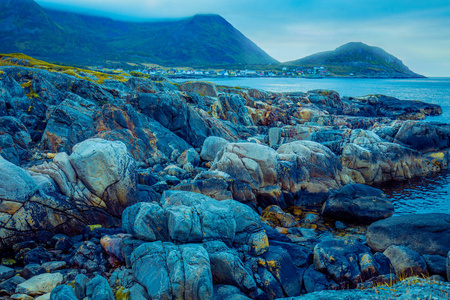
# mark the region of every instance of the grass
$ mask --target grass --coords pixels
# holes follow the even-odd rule
[[[124,72],[116,71],[115,74],[108,74],[101,72],[92,70],[69,66],[64,66],[50,63],[40,60],[31,57],[21,53],[14,53],[10,54],[0,54],[0,66],[15,66],[28,67],[45,70],[51,72],[57,72],[66,74],[81,79],[87,80],[99,84],[103,84],[107,80],[116,80],[122,82],[126,82],[130,76]],[[90,76],[82,76],[85,74]]]

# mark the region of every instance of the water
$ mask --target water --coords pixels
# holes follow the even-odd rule
[[[295,78],[208,78],[202,80],[211,82],[220,85],[247,87],[276,92],[282,92],[307,91],[317,89],[327,89],[336,91],[342,96],[362,96],[370,94],[383,94],[407,100],[419,100],[440,105],[443,110],[443,115],[436,117],[428,117],[426,121],[436,121],[450,123],[450,78],[401,79],[376,79],[336,78],[313,79]],[[382,189],[394,204],[396,215],[415,213],[430,213],[439,212],[450,213],[450,172],[446,171],[425,177],[421,177],[406,181],[386,183],[377,187]]]

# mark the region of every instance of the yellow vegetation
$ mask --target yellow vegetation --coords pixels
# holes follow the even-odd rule
[[[62,73],[82,79],[91,81],[101,85],[106,80],[116,80],[122,82],[126,82],[130,76],[122,71],[118,71],[117,74],[107,74],[102,72],[68,66],[63,66],[49,63],[44,61],[38,60],[21,53],[15,53],[11,54],[0,54],[0,66],[23,66],[33,68],[46,70],[50,72],[57,72]],[[27,65],[18,64],[16,59],[27,60]],[[80,73],[90,74],[90,77],[80,75]],[[29,97],[36,97],[32,93]],[[5,72],[0,71],[2,75]]]

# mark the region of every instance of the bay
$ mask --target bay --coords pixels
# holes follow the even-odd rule
[[[440,105],[443,110],[443,114],[436,117],[428,117],[425,121],[432,121],[450,123],[450,78],[397,79],[370,79],[348,78],[329,78],[317,79],[295,78],[249,78],[231,77],[229,78],[207,78],[194,80],[211,82],[218,85],[245,87],[275,92],[304,92],[317,89],[324,89],[337,91],[341,96],[362,96],[372,94],[382,94],[406,100],[417,100]],[[388,182],[376,187],[382,189],[395,206],[395,215],[415,213],[430,213],[439,212],[450,213],[450,171],[445,171],[440,173],[398,182]],[[182,82],[188,80],[176,80]]]

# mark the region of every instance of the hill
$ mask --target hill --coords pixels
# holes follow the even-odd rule
[[[0,4],[0,53],[22,52],[40,59],[65,63],[87,65],[115,63],[151,63],[170,66],[212,66],[236,64],[271,64],[277,62],[219,15],[198,15],[184,19],[171,21],[138,23],[117,21],[107,18],[81,15],[74,13],[44,9],[32,0],[2,0]]]
[[[298,60],[283,63],[283,65],[302,67],[309,67],[322,66],[333,75],[342,76],[348,76],[352,73],[354,76],[369,77],[396,78],[419,78],[424,76],[414,73],[397,58],[378,47],[370,46],[360,42],[351,42],[337,48],[333,51],[327,51],[314,54]]]

